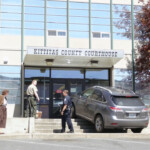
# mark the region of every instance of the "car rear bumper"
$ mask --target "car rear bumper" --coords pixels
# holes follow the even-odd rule
[[[148,125],[149,121],[149,117],[148,117],[144,119],[118,119],[114,117],[110,119],[109,118],[109,122],[106,126],[107,129],[107,127],[110,128],[146,128]]]

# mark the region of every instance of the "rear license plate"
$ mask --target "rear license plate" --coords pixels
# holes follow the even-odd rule
[[[136,114],[134,113],[130,113],[129,116],[129,118],[136,118]]]

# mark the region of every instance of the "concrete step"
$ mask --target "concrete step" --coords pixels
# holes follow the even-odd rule
[[[61,121],[61,119],[37,119],[36,118],[35,123],[60,123]],[[81,119],[71,119],[73,123],[74,122],[88,122],[88,121]]]
[[[53,125],[53,126],[57,125],[61,125],[61,122],[56,122],[48,123],[50,122],[45,122],[41,123],[43,122],[37,123],[36,121],[35,125],[41,125],[39,126],[48,125]],[[76,125],[83,126],[81,125],[93,126],[93,124],[89,122],[72,122],[72,123],[75,127]]]
[[[44,126],[39,125],[35,125],[35,130],[42,129],[61,129],[61,125],[54,125],[56,126],[50,125],[42,125]],[[74,127],[73,125],[74,129],[94,129],[94,126],[89,126],[83,125],[85,126],[80,126],[74,125]]]
[[[36,119],[35,122],[35,129],[34,133],[60,133],[61,127],[61,119]],[[94,125],[92,123],[82,119],[72,119],[72,122],[74,127],[75,133],[95,133]]]
[[[60,133],[61,129],[61,128],[57,129],[39,129],[34,131],[34,133]],[[74,132],[77,133],[95,133],[95,130],[93,129],[74,129]],[[68,131],[70,130],[66,130],[66,132]]]

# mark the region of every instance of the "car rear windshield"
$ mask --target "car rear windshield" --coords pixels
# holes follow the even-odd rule
[[[112,99],[115,104],[121,106],[144,106],[143,102],[137,97],[119,97],[113,96],[113,98]]]

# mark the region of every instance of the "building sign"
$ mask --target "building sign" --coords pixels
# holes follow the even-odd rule
[[[73,49],[63,48],[65,49],[61,48],[56,48],[40,47],[28,47],[27,54],[36,55],[41,55],[58,56],[76,56],[93,57],[122,57],[124,56],[124,52],[121,50],[103,50],[87,49]]]

